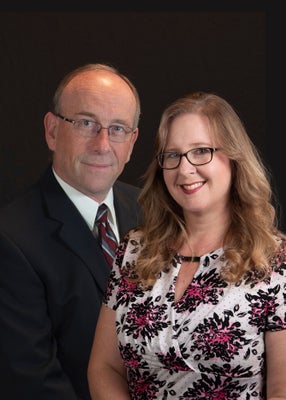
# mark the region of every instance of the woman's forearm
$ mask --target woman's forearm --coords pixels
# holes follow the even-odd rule
[[[89,371],[89,388],[92,400],[131,400],[129,393],[127,383],[125,378],[116,371],[109,368],[107,369],[102,368],[99,373],[92,373],[92,371]]]

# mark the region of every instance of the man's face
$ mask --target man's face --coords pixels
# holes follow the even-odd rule
[[[72,123],[63,120],[51,113],[47,113],[45,117],[45,127],[47,144],[53,152],[53,166],[57,174],[67,183],[83,193],[99,202],[103,200],[115,181],[123,171],[125,164],[129,161],[138,133],[138,129],[128,135],[125,143],[109,141],[108,130],[102,129],[95,137],[83,137]],[[74,78],[64,90],[60,100],[60,113],[66,117],[73,120],[82,119],[95,120],[105,127],[116,124],[133,127],[136,102],[133,94],[127,84],[119,77],[114,74],[103,71],[88,71]]]

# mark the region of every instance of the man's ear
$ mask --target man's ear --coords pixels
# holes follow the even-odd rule
[[[130,140],[128,156],[126,162],[126,163],[129,162],[131,155],[132,154],[134,145],[138,137],[139,130],[137,127],[134,132],[132,134],[131,140]]]
[[[51,112],[47,112],[44,118],[45,136],[46,141],[48,146],[51,151],[55,150],[56,143],[57,129],[58,124],[57,117]]]

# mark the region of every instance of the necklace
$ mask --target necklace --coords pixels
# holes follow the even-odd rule
[[[178,257],[181,263],[182,262],[200,262],[200,257],[198,256],[188,256],[178,255]]]

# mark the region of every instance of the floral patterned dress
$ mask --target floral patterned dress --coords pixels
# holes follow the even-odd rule
[[[151,290],[141,290],[139,286],[129,282],[126,278],[140,251],[140,232],[132,232],[120,243],[109,281],[104,303],[116,311],[116,325],[120,352],[127,368],[130,397],[134,400],[172,399],[181,400],[204,400],[266,399],[265,388],[265,359],[264,332],[286,329],[286,252],[285,243],[281,240],[280,249],[273,259],[273,270],[270,279],[254,284],[247,280],[240,284],[230,284],[219,278],[222,261],[223,250],[219,249],[201,257],[200,265],[192,281],[179,301],[174,302],[174,296],[176,281],[181,265],[178,258],[174,257],[168,272],[163,272]]]

